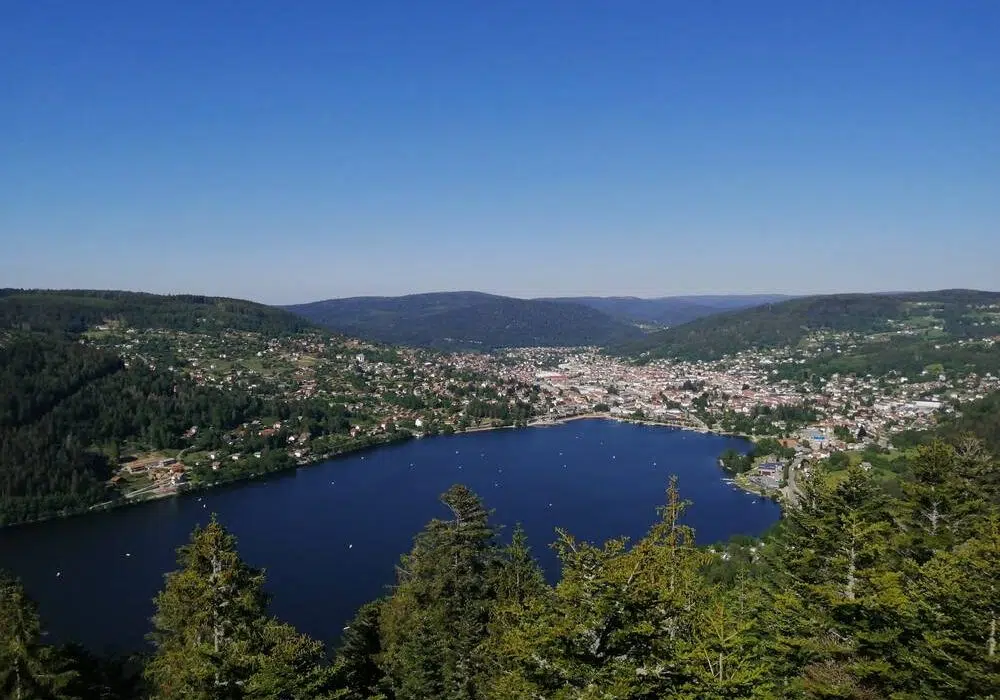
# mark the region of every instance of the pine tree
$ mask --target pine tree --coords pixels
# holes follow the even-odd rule
[[[55,700],[68,697],[67,688],[77,674],[67,669],[53,649],[41,643],[41,626],[36,604],[26,594],[20,582],[0,573],[0,693],[13,700]]]
[[[699,615],[694,625],[695,650],[689,655],[696,679],[691,696],[706,700],[711,699],[765,697],[773,693],[769,677],[771,670],[757,618],[763,615],[766,606],[760,586],[744,571],[738,574],[732,586],[716,586],[709,591],[699,609]]]
[[[696,694],[699,680],[690,656],[695,649],[693,630],[705,590],[698,571],[708,557],[694,546],[692,531],[680,522],[684,507],[672,479],[662,516],[647,536],[630,548],[624,539],[611,540],[600,547],[576,540],[564,531],[555,545],[563,564],[563,577],[554,590],[529,600],[519,624],[505,630],[496,645],[507,666],[496,678],[489,697],[622,698],[683,697],[688,690]]]
[[[527,600],[540,595],[547,586],[542,571],[531,553],[523,527],[518,523],[513,531],[511,543],[502,549],[493,586],[495,587],[498,605],[512,604],[523,605]]]
[[[913,463],[913,478],[903,483],[903,496],[898,505],[898,522],[902,532],[901,544],[908,558],[917,565],[925,563],[937,552],[946,551],[968,539],[987,513],[987,503],[981,496],[978,482],[987,472],[970,443],[963,450],[963,458],[959,459],[954,448],[937,440],[930,445],[922,447]]]
[[[315,698],[324,682],[322,646],[267,616],[268,596],[263,592],[264,574],[242,562],[237,551],[235,537],[223,528],[214,517],[207,527],[195,529],[190,542],[178,549],[179,570],[166,575],[166,587],[155,599],[154,631],[150,636],[157,650],[144,671],[157,697],[214,700],[230,698],[274,697],[277,691],[284,698]]]
[[[72,696],[92,700],[131,700],[147,697],[142,676],[143,659],[140,655],[116,656],[108,657],[100,656],[77,644],[70,644],[59,648],[59,655],[66,660],[67,668],[77,674],[67,687],[68,693]]]
[[[286,698],[290,700],[318,700],[332,697],[332,672],[328,665],[323,644],[297,631],[290,625],[271,619],[263,623],[261,636],[244,650],[250,661],[251,673],[245,685],[245,698],[265,700],[276,698]]]
[[[910,697],[959,699],[1000,697],[1000,516],[995,513],[983,525],[976,536],[951,550],[936,553],[910,581],[909,592],[919,609],[916,627],[919,634],[903,658],[913,669]]]
[[[791,509],[777,538],[767,549],[767,594],[772,603],[767,616],[768,643],[776,659],[778,676],[795,679],[784,692],[818,698],[825,697],[863,698],[887,695],[887,689],[901,682],[889,660],[899,651],[901,629],[909,613],[900,575],[894,568],[892,535],[894,530],[885,494],[865,472],[853,467],[845,480],[834,488],[824,487],[815,478],[805,485],[805,493],[799,508]]]
[[[496,531],[488,522],[488,513],[476,495],[463,486],[452,486],[441,498],[452,514],[451,520],[434,520],[417,536],[411,553],[404,556],[398,571],[398,586],[381,614],[382,664],[395,697],[401,700],[435,697],[460,699],[476,697],[476,683],[482,672],[481,645],[485,639],[494,593],[490,584],[497,564]]]
[[[385,601],[380,599],[363,605],[349,624],[344,630],[340,644],[335,655],[334,672],[335,685],[338,689],[337,698],[344,700],[367,700],[387,697],[387,680],[378,664],[382,649],[380,635],[380,617]]]

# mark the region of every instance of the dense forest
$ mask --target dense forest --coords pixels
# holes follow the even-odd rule
[[[892,322],[922,314],[933,318],[942,325],[944,337],[959,339],[977,338],[997,333],[996,326],[980,326],[968,312],[968,307],[1000,303],[1000,293],[965,290],[891,294],[843,294],[797,298],[747,309],[714,315],[649,335],[637,342],[617,346],[614,351],[628,355],[644,355],[649,358],[672,357],[687,359],[715,359],[724,355],[754,348],[774,348],[796,344],[812,331],[825,330],[869,334],[893,330]]]
[[[260,415],[286,418],[293,408],[283,401],[266,401],[238,390],[226,391],[201,387],[166,372],[139,366],[125,369],[119,357],[50,335],[17,333],[0,346],[0,525],[31,520],[64,512],[75,512],[119,497],[116,491],[106,485],[122,445],[128,440],[138,439],[156,449],[182,447],[179,436],[192,425],[203,426],[202,441]]]
[[[290,334],[309,326],[306,321],[287,312],[246,301],[196,296],[167,296],[109,291],[28,291],[0,289],[0,526],[76,511],[119,499],[118,491],[106,486],[125,441],[140,441],[154,449],[183,447],[178,437],[192,425],[202,426],[201,440],[216,438],[246,420],[262,416],[287,417],[293,409],[285,402],[263,400],[238,390],[223,391],[200,387],[172,373],[139,365],[126,369],[119,356],[79,343],[79,333],[97,324],[112,323],[212,333],[232,328],[261,331],[274,335]],[[270,462],[259,466],[265,472]]]
[[[973,438],[963,437],[953,446],[937,440],[921,448],[899,496],[888,496],[866,471],[855,468],[835,487],[817,479],[805,482],[803,499],[764,541],[697,548],[675,481],[669,483],[665,501],[646,536],[633,543],[620,538],[594,545],[560,531],[554,545],[562,561],[561,578],[552,586],[545,581],[519,528],[505,539],[477,495],[458,485],[441,496],[448,517],[429,522],[399,564],[396,584],[388,595],[362,607],[346,628],[331,661],[322,645],[269,614],[263,572],[240,559],[234,538],[216,521],[194,532],[156,599],[148,654],[130,659],[101,659],[75,648],[45,645],[36,608],[16,580],[0,578],[0,693],[19,698],[321,698],[398,700],[500,698],[947,698],[991,698],[1000,691],[997,621],[1000,616],[1000,486],[995,479],[997,461]]]
[[[343,334],[399,345],[430,347],[450,351],[464,349],[486,351],[501,347],[606,345],[638,340],[644,334],[634,325],[582,304],[518,299],[474,292],[450,292],[390,297],[362,297],[328,300],[285,307],[316,323]]]

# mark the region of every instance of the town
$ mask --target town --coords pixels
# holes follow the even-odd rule
[[[120,354],[126,364],[141,363],[180,374],[197,384],[223,391],[241,390],[260,397],[335,408],[336,420],[304,415],[262,416],[209,439],[196,424],[185,428],[183,450],[165,451],[133,446],[113,480],[132,499],[168,495],[190,484],[205,485],[259,474],[284,466],[306,464],[372,445],[410,437],[514,426],[540,425],[582,417],[603,417],[748,436],[753,439],[773,438],[782,453],[761,454],[736,478],[742,487],[792,499],[795,479],[838,452],[859,452],[872,447],[891,451],[893,434],[931,428],[940,417],[1000,386],[1000,379],[989,373],[949,374],[930,366],[913,379],[893,372],[883,376],[834,375],[795,380],[793,370],[825,350],[853,342],[845,335],[819,334],[799,347],[736,353],[714,361],[638,360],[614,357],[596,348],[519,348],[492,353],[446,353],[394,347],[318,333],[273,337],[238,331],[210,334],[124,328],[107,323],[88,332],[86,342]]]

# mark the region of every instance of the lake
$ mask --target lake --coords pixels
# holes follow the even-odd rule
[[[162,586],[164,573],[175,568],[175,548],[186,541],[195,524],[205,524],[213,512],[238,537],[241,554],[249,564],[266,568],[273,613],[302,630],[333,645],[358,606],[382,593],[393,581],[395,564],[411,546],[413,537],[432,517],[448,517],[437,497],[453,483],[465,483],[482,497],[507,536],[519,520],[550,580],[558,576],[558,561],[549,547],[559,526],[581,539],[599,541],[618,536],[641,537],[656,518],[656,507],[663,504],[669,474],[677,474],[682,497],[694,502],[685,521],[695,527],[699,543],[712,543],[737,534],[760,535],[781,516],[778,505],[725,484],[717,459],[726,448],[746,449],[749,443],[737,438],[603,420],[582,420],[556,426],[484,432],[416,440],[358,453],[263,479],[96,514],[0,530],[0,566],[20,577],[38,603],[51,640],[76,640],[103,652],[141,649],[153,609],[151,599]]]

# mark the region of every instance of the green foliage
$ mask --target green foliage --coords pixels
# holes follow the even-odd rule
[[[69,644],[56,651],[65,661],[65,668],[74,675],[67,686],[67,693],[70,697],[99,700],[130,700],[147,697],[147,691],[142,674],[144,659],[138,655],[119,657],[102,657],[76,644]]]
[[[74,679],[76,674],[65,667],[65,663],[52,648],[41,643],[42,632],[36,604],[28,597],[20,583],[0,573],[0,692],[5,697],[21,700],[43,700],[69,698],[67,687]]]
[[[380,599],[362,606],[344,631],[340,645],[337,650],[333,672],[338,693],[335,697],[345,700],[366,700],[377,697],[387,697],[388,687],[388,680],[384,675],[379,664],[382,652],[382,646],[380,632],[380,620],[385,601]]]
[[[733,699],[737,698],[951,700],[994,697],[1000,687],[1000,492],[996,457],[966,437],[952,445],[935,441],[914,452],[897,498],[886,493],[871,472],[852,466],[835,486],[820,478],[804,479],[800,501],[763,542],[744,537],[710,549],[696,547],[674,479],[669,484],[665,504],[646,536],[633,543],[621,538],[593,545],[560,530],[556,547],[563,573],[554,587],[546,583],[519,526],[503,546],[480,499],[463,486],[454,486],[441,497],[451,517],[430,522],[401,561],[393,594],[362,607],[345,631],[333,665],[327,663],[320,644],[267,615],[262,573],[240,560],[233,537],[214,520],[178,551],[179,570],[168,575],[153,621],[156,651],[144,668],[153,698],[336,698],[345,700],[549,698],[553,700],[623,698]],[[125,664],[43,646],[37,613],[16,582],[0,578],[0,688],[9,695],[19,683],[25,697],[138,697],[143,691]]]
[[[381,663],[395,697],[401,700],[433,697],[462,699],[476,697],[475,686],[483,665],[479,649],[486,636],[490,607],[495,596],[492,584],[498,564],[495,544],[496,530],[488,521],[488,513],[477,496],[462,485],[449,489],[441,498],[453,516],[448,520],[434,520],[415,538],[413,550],[401,560],[396,590],[382,611],[380,632],[382,641]]]
[[[789,512],[786,526],[768,547],[767,591],[773,603],[768,619],[768,644],[779,661],[779,672],[790,680],[790,688],[809,697],[884,697],[892,681],[891,659],[899,641],[899,626],[907,611],[899,575],[885,566],[892,549],[890,538],[893,527],[887,499],[867,473],[852,468],[847,479],[831,490],[816,482],[808,482],[801,506]]]
[[[942,436],[953,441],[959,439],[962,435],[969,434],[973,435],[981,441],[987,449],[995,454],[1000,454],[1000,391],[994,391],[981,399],[961,406],[961,413],[960,417],[947,420],[941,428],[940,432]],[[994,354],[1000,356],[1000,352],[994,349]]]
[[[908,582],[908,595],[915,603],[912,646],[903,658],[911,667],[913,697],[940,697],[959,698],[992,697],[1000,686],[1000,654],[997,649],[1000,614],[1000,521],[995,513],[977,531],[976,536],[948,550],[937,551]]]
[[[497,647],[504,666],[488,692],[491,697],[551,697],[555,698],[600,697],[656,698],[728,684],[731,678],[724,669],[717,679],[696,660],[698,643],[695,638],[701,588],[698,570],[707,557],[693,545],[693,532],[679,522],[685,506],[679,499],[674,482],[670,485],[667,505],[648,536],[630,548],[624,539],[612,540],[599,547],[576,540],[564,531],[555,545],[563,565],[562,579],[555,588],[529,600],[518,624],[501,630]]]
[[[293,628],[268,617],[266,613],[268,598],[263,591],[264,574],[242,562],[236,549],[235,539],[213,518],[209,525],[195,530],[189,543],[178,550],[178,570],[167,575],[165,588],[155,599],[157,611],[153,618],[154,630],[151,635],[156,651],[146,668],[146,676],[157,698],[217,699],[228,698],[315,698],[324,693],[329,682],[322,645],[296,632]]]
[[[126,441],[139,441],[154,449],[183,448],[182,433],[193,425],[200,425],[206,449],[223,444],[224,432],[263,414],[284,418],[294,410],[287,402],[265,400],[239,390],[223,391],[201,386],[163,371],[141,366],[125,369],[120,359],[104,352],[54,337],[18,334],[0,348],[0,503],[0,525],[32,520],[59,513],[79,511],[95,504],[115,500],[119,494],[105,484],[116,467],[95,446],[113,444],[115,450]]]
[[[776,439],[770,438],[756,439],[748,453],[742,453],[732,448],[728,448],[720,456],[721,465],[728,473],[739,474],[748,471],[753,467],[756,460],[770,456],[787,459],[795,457],[795,449],[783,447]]]

